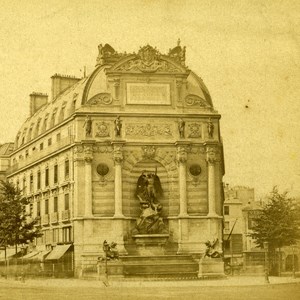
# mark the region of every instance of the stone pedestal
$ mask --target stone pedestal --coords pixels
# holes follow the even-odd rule
[[[132,237],[134,240],[136,244],[138,254],[142,256],[147,256],[164,255],[165,253],[165,246],[168,240],[169,236],[169,234],[141,234],[137,235],[133,235]]]
[[[108,260],[106,264],[105,259],[103,259],[98,261],[97,266],[98,280],[104,281],[108,279],[107,276],[110,276],[123,278],[124,276],[123,265],[122,261],[118,260]]]
[[[199,267],[198,278],[205,278],[209,277],[214,278],[219,277],[223,277],[225,276],[224,271],[224,263],[221,258],[215,258],[205,257],[199,260]]]

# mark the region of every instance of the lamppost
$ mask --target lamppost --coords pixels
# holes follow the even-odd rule
[[[103,249],[105,256],[105,275],[107,282],[108,280],[108,272],[107,261],[108,253],[110,249],[108,242],[105,240],[104,239],[103,245]]]
[[[266,242],[263,242],[263,246],[265,255],[264,259],[265,257],[265,283],[269,283],[269,276],[268,278],[269,274],[268,261],[268,252],[269,244],[266,240]]]
[[[293,244],[292,249],[292,256],[293,254],[292,259],[292,274],[293,278],[296,278],[295,269],[295,256],[294,249],[295,251],[294,246]]]
[[[24,244],[21,246],[21,252],[22,258],[21,256],[22,264],[21,279],[22,282],[25,282],[25,278],[24,265],[24,261],[23,256],[24,258],[25,250],[26,248]]]

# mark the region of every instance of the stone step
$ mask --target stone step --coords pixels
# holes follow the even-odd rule
[[[179,272],[197,272],[198,270],[198,266],[192,265],[181,265],[183,266],[175,265],[156,265],[148,266],[142,265],[144,266],[138,265],[140,266],[124,266],[124,273],[127,274],[137,274],[141,273],[148,274],[160,274],[169,273],[176,274]]]
[[[120,258],[121,260],[126,262],[129,261],[145,261],[164,261],[171,260],[180,261],[184,260],[193,261],[193,258],[189,255],[164,255],[146,256],[131,256],[127,255],[129,256],[120,256]]]
[[[131,266],[138,265],[174,265],[195,265],[193,264],[198,265],[198,263],[186,260],[187,261],[177,261],[173,260],[163,261],[148,261],[144,260],[146,261],[131,261],[123,262],[123,265],[127,265]]]
[[[194,279],[198,279],[198,272],[181,272],[173,273],[169,272],[153,273],[145,273],[141,272],[139,273],[131,274],[127,274],[125,273],[126,278],[131,279],[141,279],[139,278],[148,279],[159,279],[170,280],[175,279],[179,280]]]
[[[189,255],[160,255],[156,256],[125,256],[121,258],[123,264],[124,272],[125,277],[142,277],[146,278],[151,277],[155,278],[166,277],[178,278],[179,277],[197,277],[198,272],[199,268],[198,262]]]

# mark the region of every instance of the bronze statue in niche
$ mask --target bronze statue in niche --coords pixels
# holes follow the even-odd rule
[[[137,224],[133,231],[133,234],[156,234],[167,233],[166,227],[160,215],[162,210],[162,206],[159,202],[159,198],[163,197],[163,191],[161,185],[161,183],[156,171],[154,173],[143,171],[137,182],[137,185],[135,195],[140,201],[140,207],[142,212],[140,216],[137,220]]]

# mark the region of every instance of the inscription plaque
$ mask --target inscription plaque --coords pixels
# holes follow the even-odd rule
[[[170,96],[170,84],[160,84],[148,83],[150,84],[142,83],[127,83],[127,104],[139,104],[162,105],[171,105]]]

